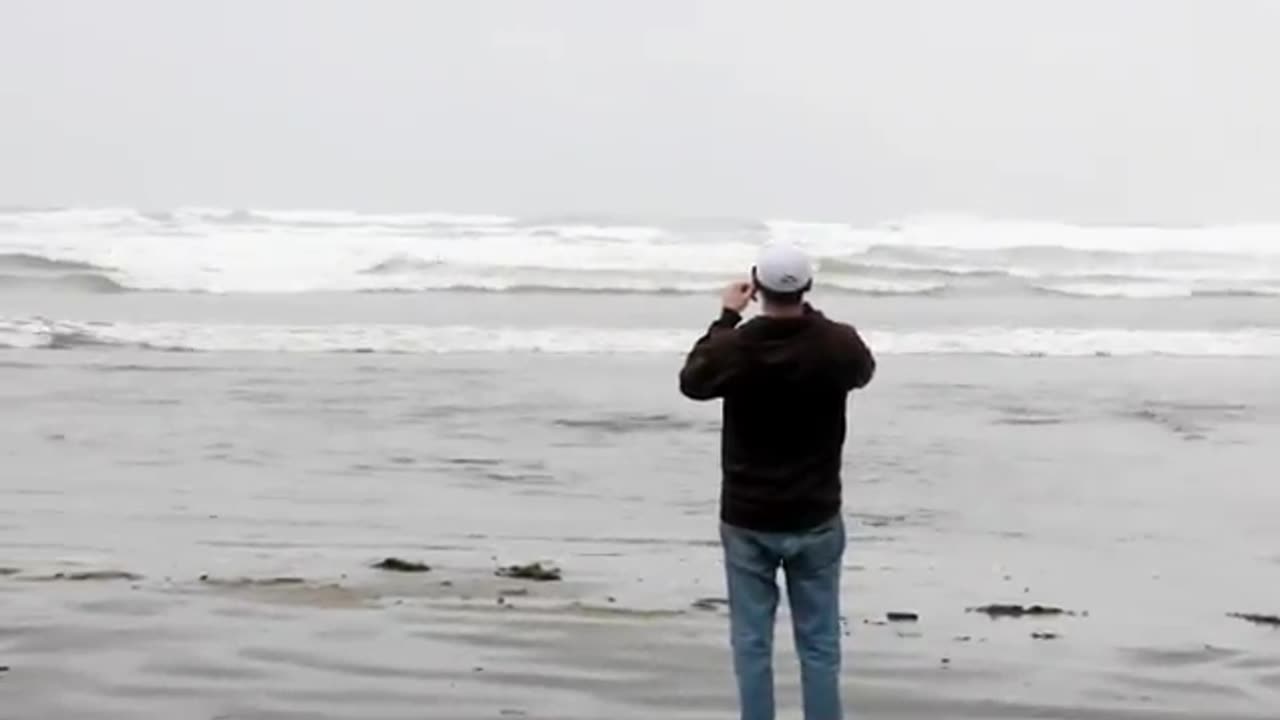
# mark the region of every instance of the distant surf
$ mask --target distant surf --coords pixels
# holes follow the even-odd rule
[[[744,275],[760,243],[777,238],[806,246],[817,259],[820,285],[828,291],[873,296],[940,297],[959,295],[1011,296],[1047,294],[1084,299],[1240,298],[1280,296],[1280,225],[1167,228],[1071,226],[1067,224],[928,218],[871,226],[783,221],[691,221],[641,222],[585,217],[525,219],[494,215],[198,208],[153,211],[108,209],[0,210],[0,287],[43,288],[50,292],[154,291],[216,293],[387,292],[547,292],[687,294],[711,292],[729,278]]]

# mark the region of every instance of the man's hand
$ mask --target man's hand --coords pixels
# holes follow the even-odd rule
[[[752,282],[740,281],[727,286],[722,294],[722,304],[725,309],[741,314],[754,298],[755,290]]]

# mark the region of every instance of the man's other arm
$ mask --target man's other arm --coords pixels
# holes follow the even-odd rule
[[[877,365],[874,355],[855,328],[849,325],[836,325],[839,369],[838,373],[841,381],[846,389],[854,390],[866,387],[874,377]]]

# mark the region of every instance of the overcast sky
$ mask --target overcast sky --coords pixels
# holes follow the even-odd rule
[[[1280,0],[450,0],[0,0],[0,204],[297,207],[535,213],[601,212],[669,215],[880,220],[932,211],[1101,222],[1280,221]]]

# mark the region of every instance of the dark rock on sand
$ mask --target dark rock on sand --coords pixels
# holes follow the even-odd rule
[[[419,573],[428,572],[432,569],[425,564],[394,557],[389,557],[373,565],[373,568],[387,571],[407,573]]]
[[[1027,606],[1012,604],[992,604],[975,608],[970,608],[968,612],[985,614],[994,619],[1001,618],[1044,617],[1072,616],[1076,614],[1058,607],[1035,605]]]
[[[51,575],[34,579],[42,581],[70,581],[74,582],[97,581],[138,581],[144,578],[140,575],[124,571],[108,570],[101,571],[88,571],[65,573],[61,572]]]
[[[1039,640],[1055,640],[1060,637],[1057,633],[1049,632],[1035,632],[1030,636],[1034,639]]]
[[[702,598],[692,602],[692,607],[699,610],[710,611],[714,611],[722,607],[728,607],[728,600],[721,598]]]
[[[200,577],[200,582],[216,586],[238,588],[294,586],[305,584],[306,579],[297,577],[242,578],[226,579],[214,578],[206,574]]]
[[[540,563],[534,563],[526,565],[514,565],[500,568],[496,571],[496,575],[508,578],[530,580],[543,582],[558,581],[562,580],[562,572],[557,568],[545,566]]]
[[[914,612],[895,611],[887,613],[886,617],[889,622],[918,622],[920,619],[919,614]]]
[[[1255,624],[1273,627],[1280,627],[1280,616],[1248,613],[1229,613],[1230,617],[1246,621]]]

